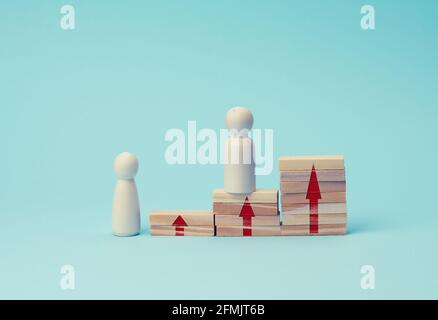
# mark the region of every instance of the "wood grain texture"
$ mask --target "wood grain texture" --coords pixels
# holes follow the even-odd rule
[[[252,236],[280,236],[281,234],[281,227],[279,226],[255,226],[257,227],[245,228],[247,229],[251,229]],[[243,236],[243,229],[242,227],[232,226],[217,226],[216,229],[216,236]]]
[[[282,208],[291,204],[304,203],[309,203],[309,199],[306,199],[307,193],[297,193],[293,194],[281,193],[281,202]],[[339,203],[346,202],[346,192],[328,192],[324,193],[321,193],[321,199],[317,202],[322,203]]]
[[[329,224],[327,225],[342,224],[347,224],[347,213],[336,213],[334,214],[318,214],[318,226]],[[310,226],[310,214],[286,214],[282,216],[282,226],[289,225],[301,225]]]
[[[345,181],[345,169],[335,169],[331,170],[325,169],[323,170],[316,170],[317,177],[319,182],[328,181]],[[310,179],[311,170],[306,170],[302,171],[280,171],[280,181],[287,181],[298,182],[303,181],[308,182]]]
[[[213,205],[213,214],[232,215],[239,215],[242,209],[243,203],[219,203],[215,202]],[[278,205],[277,203],[250,203],[255,216],[275,216],[279,214]]]
[[[235,215],[219,215],[215,214],[215,226],[243,226],[243,218]],[[275,216],[256,216],[251,219],[252,226],[273,226],[280,225],[280,219],[279,214]]]
[[[282,171],[307,170],[311,170],[314,164],[316,170],[329,169],[344,169],[344,155],[324,155],[322,156],[281,156],[279,159],[279,170]]]
[[[184,231],[179,233],[183,233],[183,236],[214,236],[215,226],[188,226],[184,227]],[[176,236],[177,230],[176,232],[176,227],[172,226],[150,226],[150,232],[151,236]]]
[[[280,181],[280,189],[282,193],[306,193],[308,188],[309,184],[308,182],[298,182],[284,181]],[[346,192],[346,185],[345,181],[336,181],[334,182],[319,182],[320,192],[324,193],[329,192]]]
[[[278,203],[278,189],[258,189],[254,192],[250,194],[246,195],[229,194],[222,189],[214,189],[212,197],[213,202],[224,203],[238,203],[242,204],[247,196],[251,204],[256,203]]]
[[[318,205],[318,214],[326,214],[347,213],[346,203],[322,203]],[[310,207],[309,203],[305,204],[292,204],[282,208],[282,215],[293,214],[310,214]]]
[[[210,211],[193,211],[185,210],[181,211],[173,210],[161,210],[159,211],[152,211],[149,216],[150,220],[150,225],[161,226],[172,226],[175,220],[178,216],[182,217],[188,226],[214,226],[214,214]]]
[[[346,224],[335,224],[333,225],[323,225],[319,226],[318,233],[314,234],[309,232],[309,227],[302,225],[295,226],[281,225],[281,236],[303,236],[334,235],[346,235]]]

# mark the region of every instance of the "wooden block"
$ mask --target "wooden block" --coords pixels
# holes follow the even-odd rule
[[[298,182],[284,181],[280,181],[280,189],[282,193],[306,193],[308,189],[309,183],[307,182]],[[321,193],[332,192],[346,192],[346,185],[345,181],[336,181],[334,182],[319,182],[319,188]]]
[[[304,203],[309,203],[309,199],[306,199],[307,193],[301,193],[289,194],[285,193],[281,195],[281,202],[282,208],[291,204]],[[318,200],[319,203],[336,203],[346,202],[346,192],[329,192],[325,193],[321,193],[321,199]]]
[[[333,214],[318,214],[318,225],[346,224],[347,220],[347,213],[335,213]],[[303,225],[310,226],[310,214],[286,214],[282,216],[282,225]]]
[[[191,211],[187,210],[183,211],[171,210],[162,210],[160,211],[154,211],[150,212],[150,225],[161,226],[172,226],[176,219],[180,216],[185,222],[187,226],[214,226],[214,214],[210,211]]]
[[[310,233],[310,230],[308,226],[302,225],[295,226],[283,225],[281,227],[281,236],[300,236],[315,235],[313,236],[322,235],[346,235],[346,224],[334,224],[332,225],[320,225],[318,228],[318,233]]]
[[[214,226],[188,226],[184,227],[166,226],[150,226],[150,232],[151,236],[214,236]]]
[[[345,213],[347,212],[346,203],[319,203],[318,206],[318,214],[328,214]],[[293,214],[310,214],[310,207],[309,203],[305,204],[292,204],[282,208],[282,215]]]
[[[243,204],[247,196],[250,204],[259,203],[263,204],[268,203],[278,203],[278,189],[258,189],[254,192],[250,194],[245,195],[230,194],[226,192],[222,189],[215,189],[212,196],[213,202],[224,203],[238,203]]]
[[[243,218],[235,215],[221,215],[215,214],[215,226],[244,226]],[[280,225],[280,219],[279,214],[275,216],[256,216],[251,218],[251,222],[253,226],[273,226]]]
[[[215,202],[213,205],[213,214],[230,215],[239,215],[242,209],[243,203],[222,203]],[[279,213],[278,207],[278,203],[252,203],[251,206],[255,216],[277,216]]]
[[[281,226],[263,226],[243,227],[245,228],[234,226],[216,226],[216,236],[281,236]]]
[[[332,169],[334,170],[325,169],[323,170],[316,170],[317,177],[319,182],[328,181],[345,181],[345,169]],[[311,170],[306,170],[302,171],[280,171],[280,181],[296,181],[294,182],[304,181],[308,182],[310,179]]]
[[[344,169],[344,155],[334,155],[332,156],[328,155],[326,156],[283,156],[279,158],[279,167],[280,171],[308,170],[311,170],[314,164],[316,170],[331,169]]]

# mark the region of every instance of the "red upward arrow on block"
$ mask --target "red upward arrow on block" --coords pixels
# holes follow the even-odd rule
[[[178,215],[178,216],[175,220],[172,225],[175,226],[175,235],[178,236],[184,236],[184,227],[188,225],[187,224],[185,220],[180,216],[182,215]]]
[[[246,197],[243,205],[241,209],[240,214],[239,216],[242,217],[243,221],[243,236],[252,236],[252,229],[251,231],[252,223],[252,218],[256,216],[255,215],[251,205],[248,199],[248,197]]]
[[[309,181],[307,193],[306,197],[309,201],[310,215],[310,221],[309,230],[311,234],[318,233],[318,202],[321,198],[321,195],[316,170],[313,164]]]

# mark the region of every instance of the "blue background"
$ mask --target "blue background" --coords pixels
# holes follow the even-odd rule
[[[151,299],[210,298],[354,298],[438,298],[438,278],[436,186],[437,177],[438,1],[231,1],[130,1],[2,1],[0,5],[0,169],[0,298],[147,298]],[[152,209],[210,209],[212,189],[223,186],[223,168],[219,165],[168,166],[164,160],[166,129],[187,127],[187,120],[196,120],[199,128],[223,129],[225,111],[236,104],[252,108],[256,128],[274,128],[275,166],[272,175],[258,177],[258,187],[279,188],[278,156],[298,154],[344,154],[346,160],[349,221],[347,237],[218,238],[155,238],[148,236],[148,212]],[[113,158],[121,151],[130,151],[138,155],[141,166],[136,180],[140,195],[143,229],[141,236],[128,239],[111,236],[111,205],[115,179],[112,167]],[[59,27],[61,5],[69,3],[76,7],[76,31],[65,31]],[[367,3],[376,7],[376,31],[363,31],[360,27],[360,7]],[[60,266],[71,263],[76,269],[76,290],[60,290]],[[366,264],[376,267],[376,290],[362,290],[360,268]]]

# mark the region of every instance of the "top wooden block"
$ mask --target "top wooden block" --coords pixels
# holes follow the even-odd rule
[[[278,189],[258,189],[254,192],[250,194],[241,194],[243,195],[235,194],[231,194],[224,191],[224,189],[215,189],[212,196],[213,202],[222,203],[244,203],[247,196],[250,203],[278,203]]]
[[[184,226],[184,224],[188,226],[214,226],[214,214],[210,211],[190,211],[165,210],[161,211],[150,211],[150,226],[166,226],[179,225]]]
[[[316,170],[327,169],[344,169],[344,155],[328,155],[326,156],[283,156],[279,158],[279,170],[282,171],[307,170],[311,170],[314,164]]]

